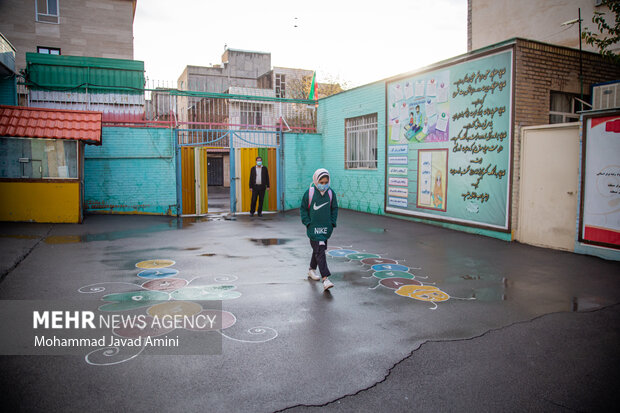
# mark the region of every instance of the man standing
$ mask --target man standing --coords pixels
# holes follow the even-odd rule
[[[256,157],[256,166],[251,169],[250,173],[249,186],[252,192],[252,196],[250,210],[250,216],[253,216],[256,209],[256,202],[258,197],[258,216],[262,216],[262,210],[265,193],[265,191],[269,189],[269,176],[267,167],[262,166],[262,157]]]

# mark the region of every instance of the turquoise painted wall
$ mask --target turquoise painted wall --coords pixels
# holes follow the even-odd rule
[[[313,135],[313,142],[322,149],[321,165],[330,171],[332,188],[337,192],[340,207],[384,216],[385,175],[385,82],[376,82],[319,100],[317,131],[321,134],[317,137]],[[377,113],[378,125],[378,168],[374,170],[345,170],[344,139],[344,119]],[[492,237],[508,241],[511,241],[511,234],[449,223],[390,214],[385,214],[392,217],[440,226],[446,228]],[[305,153],[306,149],[290,145],[285,150],[285,176],[288,177],[299,162],[297,157]],[[296,187],[299,178],[295,178],[285,186],[289,193],[300,197],[303,192]],[[286,202],[286,209],[297,208],[299,202],[296,198],[295,203]],[[315,168],[313,164],[312,171],[304,172],[312,174]],[[297,150],[301,152],[297,154],[292,153]],[[310,185],[308,180],[304,186]]]
[[[309,187],[312,182],[312,177],[315,170],[323,166],[323,138],[318,134],[297,134],[285,133],[283,137],[283,148],[284,154],[282,179],[284,180],[284,210],[299,208],[303,194]]]
[[[337,194],[340,207],[375,214],[384,214],[385,172],[385,82],[376,82],[319,100],[317,129],[323,138],[323,166],[330,171],[332,188]],[[360,170],[345,169],[344,137],[345,119],[377,113],[378,127],[378,169]]]
[[[174,146],[174,135],[171,129],[159,128],[103,127],[102,146],[87,145],[85,151],[84,195],[85,211],[92,213],[135,213],[177,215],[176,185],[176,164]]]

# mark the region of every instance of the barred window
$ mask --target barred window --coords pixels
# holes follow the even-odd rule
[[[262,124],[262,110],[261,105],[252,103],[242,102],[240,107],[241,123],[242,126],[247,129],[259,129]]]
[[[358,117],[345,119],[345,169],[377,169],[377,113]]]

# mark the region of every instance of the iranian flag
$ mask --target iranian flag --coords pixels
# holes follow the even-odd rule
[[[316,86],[315,82],[316,72],[313,72],[313,75],[311,83],[310,91],[308,96],[308,100],[315,100],[317,99]]]

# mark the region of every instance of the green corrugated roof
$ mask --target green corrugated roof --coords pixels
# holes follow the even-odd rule
[[[31,87],[38,89],[53,89],[58,90],[83,89],[87,86],[91,89],[106,92],[112,90],[118,91],[138,89],[142,90],[144,86],[144,62],[134,60],[73,56],[59,56],[35,53],[26,53],[27,71],[27,79]]]

